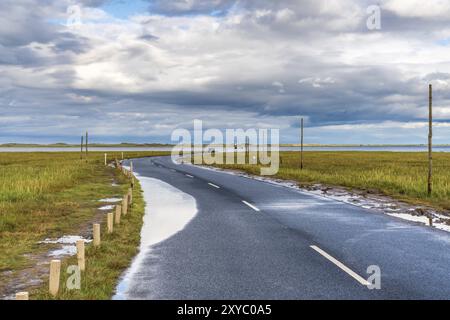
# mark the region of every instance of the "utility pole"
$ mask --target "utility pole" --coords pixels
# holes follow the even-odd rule
[[[250,164],[250,160],[249,147],[250,143],[249,141],[249,137],[246,137],[245,152],[245,158],[246,158],[245,162],[246,164],[248,160],[248,164]]]
[[[86,144],[85,148],[86,154],[86,163],[88,160],[88,133],[86,130]]]
[[[304,120],[305,119],[301,118],[301,146],[300,167],[302,171],[303,169],[303,157],[304,141]]]
[[[84,159],[83,158],[83,148],[84,138],[82,134],[81,138],[81,142],[80,147],[81,147],[80,154],[80,160]]]
[[[432,108],[432,86],[430,83],[429,88],[429,124],[428,145],[428,166],[429,164],[428,172],[428,196],[431,196],[432,192],[432,140],[432,123],[433,119]]]

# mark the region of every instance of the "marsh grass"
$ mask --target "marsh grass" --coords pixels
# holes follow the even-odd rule
[[[51,237],[59,237],[66,234],[78,234],[81,226],[90,222],[98,212],[99,199],[124,195],[128,187],[128,181],[122,176],[118,170],[104,166],[104,153],[90,153],[88,162],[80,160],[78,153],[67,152],[57,153],[37,153],[0,153],[0,274],[10,270],[13,277],[15,272],[33,264],[28,255],[34,255],[46,250],[45,246],[37,245],[38,241]],[[166,155],[166,152],[125,152],[126,158]],[[130,247],[126,250],[133,251],[138,244],[134,235],[122,244]],[[121,152],[108,153],[109,159],[120,158]],[[113,180],[119,183],[119,188],[111,185]],[[0,293],[2,290],[2,285],[5,281],[0,282]]]
[[[48,287],[47,283],[32,293],[32,299],[59,300],[106,300],[111,298],[114,293],[119,278],[126,268],[129,267],[132,258],[137,254],[140,241],[140,232],[143,222],[143,217],[145,210],[145,205],[139,183],[136,181],[133,197],[133,203],[128,215],[122,217],[120,226],[115,225],[113,234],[107,234],[105,222],[102,224],[101,233],[102,240],[100,247],[94,247],[90,244],[86,244],[86,270],[81,273],[81,289],[69,290],[66,284],[70,275],[66,272],[69,265],[77,265],[77,260],[75,256],[65,260],[62,265],[61,272],[60,292],[57,297],[52,297],[48,292]]]
[[[427,193],[427,183],[428,165],[426,153],[382,152],[304,152],[304,170],[300,170],[300,152],[280,152],[281,163],[277,178],[288,179],[296,181],[301,185],[308,185],[316,183],[366,190],[370,192],[378,192],[413,203],[426,204],[439,208],[450,209],[450,153],[435,153],[433,163],[434,170],[433,177],[433,194],[429,197]],[[256,175],[260,173],[259,166],[241,165],[220,165],[219,167],[242,170]]]

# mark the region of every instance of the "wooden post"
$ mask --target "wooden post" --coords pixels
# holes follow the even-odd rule
[[[98,245],[99,247],[101,242],[100,233],[100,224],[94,224],[93,227],[93,245],[97,247]]]
[[[301,160],[300,167],[302,171],[303,169],[303,157],[304,141],[304,120],[305,119],[301,118]]]
[[[128,201],[128,195],[126,195],[123,197],[122,206],[122,212],[124,216],[127,214],[128,208],[128,204],[127,199]]]
[[[85,147],[86,155],[86,161],[88,161],[88,133],[86,130],[86,139],[85,143],[86,143]]]
[[[250,164],[250,139],[251,138],[247,137],[247,154],[248,164]]]
[[[432,109],[432,86],[430,83],[429,88],[429,125],[428,146],[428,162],[429,166],[428,173],[428,196],[431,196],[432,192],[432,168],[433,170],[432,163],[432,122],[433,118]]]
[[[55,296],[58,294],[60,281],[60,277],[61,261],[59,260],[52,260],[50,264],[49,285],[49,291],[51,295]]]
[[[104,163],[106,167],[107,164],[107,153],[105,153],[104,156]]]
[[[128,193],[128,203],[131,205],[133,203],[132,188],[129,188]]]
[[[121,205],[116,205],[115,210],[115,223],[116,225],[120,224],[121,215],[122,209]]]
[[[125,153],[121,152],[122,160],[124,160],[124,154]]]
[[[246,164],[248,163],[249,165],[249,149],[248,151],[249,145],[249,139],[247,136],[245,140],[245,145],[244,149],[245,155],[244,163]]]
[[[133,163],[134,162],[130,161],[130,179],[133,174]]]
[[[27,292],[19,292],[17,293],[16,294],[15,299],[18,300],[29,300],[29,293]]]
[[[107,226],[108,232],[109,234],[113,233],[113,213],[111,212],[107,214]]]
[[[431,217],[427,218],[429,219],[429,226],[431,226],[432,228],[433,224],[433,218]]]
[[[82,134],[81,139],[81,143],[80,148],[81,146],[80,155],[80,160],[84,159],[83,158],[83,150],[84,138]]]
[[[77,251],[77,255],[78,265],[80,269],[80,271],[85,271],[85,244],[84,240],[77,240],[76,245]]]

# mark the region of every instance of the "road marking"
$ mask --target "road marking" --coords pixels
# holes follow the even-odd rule
[[[370,284],[370,283],[339,261],[318,247],[313,245],[309,246],[317,252],[330,261],[342,270],[352,277],[361,284],[365,286],[371,285]]]
[[[210,183],[207,184],[215,188],[220,189],[220,187],[214,184]]]
[[[194,176],[187,174],[185,174],[186,176],[190,178],[194,178]]]
[[[258,212],[261,210],[259,209],[253,205],[249,203],[248,202],[243,200],[242,202],[254,210]]]

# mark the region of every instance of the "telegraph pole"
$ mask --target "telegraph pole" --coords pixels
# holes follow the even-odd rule
[[[81,138],[81,142],[80,147],[81,147],[80,154],[80,160],[84,159],[83,158],[83,145],[84,141],[83,138],[84,138],[82,134]]]
[[[245,146],[246,154],[246,164],[248,159],[248,164],[250,164],[250,141],[249,137],[246,137],[246,148]]]
[[[300,167],[302,171],[303,169],[303,157],[304,141],[304,120],[305,119],[301,118],[301,146]]]
[[[432,168],[433,170],[432,163],[432,122],[433,118],[432,109],[432,86],[430,83],[429,88],[429,124],[428,145],[428,167],[429,165],[428,172],[428,196],[431,196],[432,192]]]
[[[88,160],[88,133],[86,130],[86,144],[85,148],[86,154],[86,163]]]

